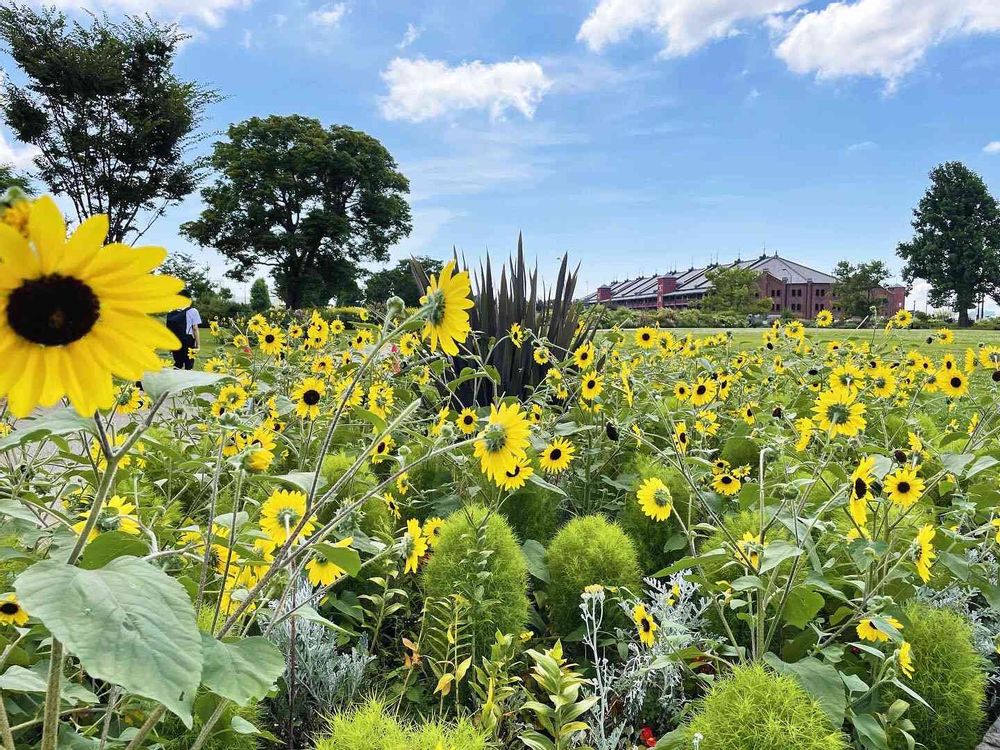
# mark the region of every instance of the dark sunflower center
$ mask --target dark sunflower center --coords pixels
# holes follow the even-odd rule
[[[707,389],[704,385],[698,385],[696,391],[697,395],[704,395]]]
[[[56,274],[52,274],[24,282],[9,295],[6,314],[8,323],[15,333],[30,342],[47,346],[57,346],[69,344],[82,338],[90,332],[100,316],[100,302],[90,286],[75,278]]]
[[[644,333],[642,336],[643,341],[647,341],[650,339],[650,335],[648,333]]]
[[[733,482],[733,478],[731,476],[727,475],[723,475],[720,480],[724,485],[728,485],[732,483]]]
[[[474,421],[474,417],[470,415],[466,415],[463,419],[463,423],[466,425],[471,425]]]
[[[8,616],[12,616],[18,613],[20,609],[19,605],[15,602],[8,601],[0,604],[0,614]]]
[[[866,481],[860,477],[855,480],[854,487],[854,492],[856,497],[861,498],[865,497],[867,493],[868,486]]]
[[[303,393],[302,400],[306,405],[311,406],[318,404],[320,400],[320,395],[318,391],[310,388]]]
[[[596,381],[592,379],[591,379],[589,380],[588,380],[586,385],[587,385],[588,390],[593,390],[596,386]]]
[[[651,629],[650,622],[645,618],[641,620],[641,628],[644,633],[648,633]]]
[[[562,453],[561,449],[557,448],[553,448],[550,452],[550,460],[554,461],[558,461],[561,457]]]
[[[950,380],[950,383],[953,388],[959,388],[962,386],[963,382],[961,378],[957,376],[953,376]]]
[[[269,334],[265,336],[265,342],[269,344],[274,343],[275,339],[274,335],[270,334]]]
[[[897,492],[901,494],[906,494],[910,492],[911,486],[909,482],[905,481],[902,481],[897,484]]]

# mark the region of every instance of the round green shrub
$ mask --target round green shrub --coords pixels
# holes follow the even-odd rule
[[[640,455],[633,461],[633,473],[637,474],[631,490],[626,497],[617,521],[633,542],[644,574],[655,573],[686,553],[686,548],[665,551],[666,542],[682,530],[677,516],[684,518],[684,524],[688,526],[688,512],[691,507],[689,485],[679,470],[662,464],[652,457]],[[658,478],[666,484],[673,499],[673,514],[664,521],[658,521],[646,515],[639,504],[637,492],[644,480],[653,477]],[[697,524],[698,518],[692,515],[690,520]]]
[[[746,465],[750,467],[751,471],[756,475],[759,467],[760,448],[757,443],[746,437],[737,436],[728,439],[723,446],[719,457],[728,462],[733,469]]]
[[[579,606],[582,593],[588,585],[599,584],[608,587],[626,587],[639,594],[641,582],[641,572],[636,551],[632,541],[620,526],[598,515],[577,517],[564,525],[553,539],[547,551],[549,582],[546,587],[547,600],[555,632],[565,636],[582,625]]]
[[[830,721],[817,702],[809,696],[792,677],[773,674],[758,663],[735,668],[731,676],[715,684],[688,725],[686,731],[689,743],[697,732],[702,735],[700,750],[843,750],[848,747],[846,738]]]
[[[385,704],[378,700],[371,700],[356,709],[337,713],[329,719],[329,733],[317,741],[316,750],[437,750],[442,747],[466,750],[485,750],[487,742],[465,718],[452,725],[435,720],[414,725],[400,720],[388,712]]]
[[[524,487],[508,496],[500,510],[510,523],[515,532],[522,541],[532,539],[544,544],[550,541],[559,523],[560,498],[557,494],[538,485],[528,482]]]
[[[929,750],[973,750],[981,740],[983,733],[986,678],[981,657],[973,646],[971,630],[964,618],[953,611],[935,608],[922,604],[912,603],[904,609],[909,623],[903,630],[903,636],[912,646],[913,678],[899,677],[932,707],[933,712],[901,692],[887,696],[886,706],[899,697],[911,705],[905,715],[915,726],[915,739]]]
[[[527,566],[519,544],[508,522],[499,513],[489,513],[481,505],[471,505],[451,514],[443,525],[437,545],[424,569],[423,586],[425,595],[430,598],[443,598],[459,592],[470,601],[469,620],[478,653],[487,653],[498,630],[506,634],[518,634],[523,630],[528,619]],[[478,564],[483,554],[488,553],[484,567]]]

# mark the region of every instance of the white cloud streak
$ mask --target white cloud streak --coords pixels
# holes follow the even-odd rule
[[[982,149],[985,154],[992,155],[1000,155],[1000,140],[988,142]]]
[[[338,26],[348,11],[347,3],[344,2],[325,5],[309,13],[307,18],[313,23],[331,29]]]
[[[85,4],[88,10],[96,12],[105,11],[132,14],[149,14],[155,17],[171,20],[192,19],[208,26],[218,27],[224,24],[226,12],[250,6],[252,0],[90,0]],[[79,10],[82,6],[81,0],[46,0],[45,5],[51,5],[69,11]]]
[[[501,119],[508,109],[514,109],[530,120],[551,84],[541,65],[536,62],[517,59],[507,62],[488,64],[478,61],[452,66],[438,60],[395,58],[381,75],[388,87],[388,93],[380,99],[381,112],[387,119],[419,122],[463,110],[487,110],[493,120]]]

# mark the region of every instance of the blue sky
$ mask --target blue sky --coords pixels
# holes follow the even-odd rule
[[[603,281],[759,254],[763,247],[828,271],[838,260],[885,259],[896,271],[895,244],[910,236],[910,211],[927,185],[927,171],[942,160],[963,160],[1000,194],[1000,3],[990,0],[853,0],[837,3],[784,0],[476,0],[364,0],[280,2],[263,0],[103,0],[87,6],[114,14],[143,9],[164,20],[176,20],[194,35],[177,60],[180,75],[211,83],[228,97],[211,110],[207,127],[214,132],[251,115],[299,113],[365,130],[383,140],[410,179],[414,231],[392,254],[420,253],[445,258],[453,245],[472,259],[486,251],[505,257],[523,230],[527,249],[548,273],[564,251],[581,263],[581,292],[591,291]],[[159,221],[149,238],[172,249],[190,250],[175,230],[200,210],[197,194]],[[6,133],[8,156],[22,160],[29,154]],[[221,274],[223,263],[210,252],[198,252]]]

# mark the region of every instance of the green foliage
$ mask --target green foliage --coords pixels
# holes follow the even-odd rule
[[[882,260],[852,264],[847,261],[838,262],[832,274],[838,279],[832,288],[841,316],[865,318],[871,314],[871,309],[874,305],[880,314],[884,313],[886,298],[874,293],[878,288],[883,287],[890,275],[890,271]]]
[[[766,313],[772,309],[773,302],[770,297],[759,298],[760,288],[758,282],[759,272],[752,269],[740,267],[736,265],[728,266],[718,265],[707,270],[705,276],[712,287],[699,303],[699,308],[704,311],[717,313],[722,312],[741,315]]]
[[[586,586],[595,584],[626,587],[638,594],[641,581],[640,567],[633,543],[620,526],[598,515],[577,517],[567,523],[555,536],[547,550],[547,558],[550,580],[546,587],[547,599],[555,632],[566,635],[581,627],[580,598]]]
[[[32,195],[32,191],[30,179],[26,176],[16,171],[14,166],[10,164],[0,164],[0,191],[4,191],[12,187],[20,189],[23,195]],[[7,194],[7,198],[14,200],[11,194]]]
[[[501,510],[521,540],[533,539],[545,544],[553,537],[560,520],[559,513],[561,505],[560,495],[542,486],[529,482],[520,489],[510,494],[504,502]]]
[[[697,522],[696,517],[688,518],[688,511],[693,508],[690,499],[690,487],[680,471],[668,466],[649,456],[637,455],[633,463],[633,469],[636,476],[632,489],[624,498],[624,504],[617,521],[633,542],[644,573],[651,574],[665,567],[680,555],[687,554],[687,542],[682,540],[682,545],[666,550],[667,543],[674,539],[681,530],[677,515],[684,519],[684,525],[690,525],[689,521]],[[657,477],[667,485],[673,499],[673,513],[666,521],[657,521],[644,513],[638,501],[637,492],[644,479]]]
[[[468,624],[474,639],[474,649],[477,654],[486,653],[497,631],[509,634],[518,634],[523,630],[528,617],[527,566],[515,535],[502,515],[487,512],[482,506],[474,505],[461,509],[447,518],[441,530],[440,538],[423,574],[423,588],[428,598],[442,599],[458,592],[469,601]]]
[[[233,704],[228,705],[203,746],[204,750],[257,750],[260,746],[254,733],[248,732],[249,728],[243,721],[258,729],[261,729],[262,713],[259,706],[255,701],[244,707],[240,707]],[[188,750],[194,743],[205,724],[201,714],[210,714],[217,701],[206,694],[195,703],[207,699],[206,704],[211,707],[207,711],[195,712],[193,727],[188,731],[179,720],[171,714],[167,714],[157,729],[157,734],[164,739],[164,750]]]
[[[216,319],[224,320],[246,312],[247,306],[235,301],[229,288],[219,284],[211,278],[208,264],[199,265],[190,254],[178,252],[168,254],[167,258],[158,269],[159,273],[175,276],[183,280],[190,293],[194,304],[204,321]]]
[[[733,469],[746,465],[750,467],[751,472],[756,474],[759,468],[760,446],[754,441],[748,438],[736,436],[729,439],[724,444],[719,457],[728,462]]]
[[[386,259],[389,247],[410,233],[410,211],[405,199],[409,186],[391,155],[376,138],[342,125],[324,127],[318,120],[298,115],[274,116],[254,117],[229,127],[226,140],[217,142],[208,163],[217,171],[216,182],[201,191],[206,206],[199,219],[182,225],[181,232],[202,246],[213,247],[231,262],[230,276],[244,281],[259,266],[269,267],[279,296],[291,310],[313,304],[323,305],[335,296],[341,303],[359,297],[360,261]]]
[[[487,743],[483,736],[464,718],[453,725],[434,720],[413,724],[401,720],[389,713],[386,704],[380,700],[372,699],[356,709],[335,714],[330,720],[327,734],[316,742],[316,750],[437,750],[442,747],[466,750],[485,750]]]
[[[951,611],[914,603],[904,610],[910,623],[903,631],[904,638],[911,644],[914,675],[909,679],[901,677],[904,683],[922,697],[934,710],[929,710],[901,691],[894,691],[887,697],[886,706],[898,697],[911,704],[906,716],[915,726],[914,737],[929,750],[973,750],[982,738],[985,715],[984,709],[986,680],[981,657],[973,646],[970,627],[961,615]]]
[[[702,734],[701,750],[747,750],[754,748],[773,750],[839,750],[848,748],[845,736],[833,726],[819,704],[808,695],[794,678],[772,674],[759,663],[735,668],[731,676],[715,684],[684,732],[688,741],[697,733]]]
[[[997,296],[1000,292],[1000,209],[981,177],[960,162],[946,162],[935,167],[930,173],[931,184],[913,212],[914,238],[897,246],[897,253],[905,262],[903,273],[905,280],[924,279],[930,283],[928,298],[931,305],[952,307],[959,315],[959,325],[970,325],[968,311],[984,296]]]
[[[533,361],[533,345],[527,343],[518,348],[510,341],[508,334],[514,322],[544,339],[553,355],[569,351],[592,339],[600,320],[596,314],[584,318],[586,324],[578,331],[579,307],[573,302],[578,270],[569,271],[567,255],[563,257],[555,284],[547,291],[538,284],[537,267],[529,272],[524,261],[523,242],[519,234],[516,260],[510,257],[508,267],[501,267],[500,278],[496,280],[489,255],[474,278],[472,296],[475,306],[469,310],[472,334],[465,344],[480,362],[460,357],[453,358],[453,370],[456,375],[466,367],[477,367],[481,362],[496,369],[499,381],[479,380],[462,384],[456,391],[462,403],[469,406],[491,404],[502,395],[523,397],[543,379],[549,367]],[[412,263],[413,274],[420,286],[426,288],[427,276],[417,263]]]
[[[266,281],[262,278],[257,278],[251,286],[250,293],[250,307],[253,312],[257,313],[261,313],[270,309],[272,305],[269,292]]]
[[[215,91],[177,78],[173,71],[174,58],[187,36],[175,25],[161,25],[145,17],[130,17],[119,24],[94,14],[86,25],[69,21],[63,13],[52,8],[37,11],[27,6],[7,5],[0,10],[0,38],[28,81],[20,86],[13,75],[6,77],[3,114],[18,139],[41,149],[35,160],[39,178],[55,193],[68,196],[79,221],[98,213],[109,214],[109,242],[120,242],[130,235],[140,236],[168,205],[176,204],[195,189],[199,173],[198,162],[184,160],[187,151],[201,139],[192,134],[202,120],[206,108],[221,99]]]
[[[530,712],[535,722],[543,731],[530,730],[520,735],[521,741],[532,750],[566,750],[575,746],[573,738],[577,734],[588,729],[588,724],[581,719],[598,700],[597,695],[579,699],[580,688],[587,682],[563,657],[561,642],[557,641],[554,647],[544,652],[530,650],[526,653],[534,660],[532,676],[544,702],[537,700],[528,700],[522,707],[522,712]]]
[[[390,296],[398,296],[410,307],[418,307],[420,298],[424,293],[424,288],[418,286],[412,271],[412,263],[418,263],[426,275],[439,274],[443,265],[442,261],[425,256],[419,256],[411,260],[405,259],[399,261],[393,266],[371,273],[366,283],[365,298],[368,304],[384,304]]]

